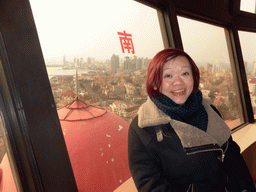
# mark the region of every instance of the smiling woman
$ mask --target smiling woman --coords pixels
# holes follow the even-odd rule
[[[246,190],[256,192],[240,154],[240,150],[232,138],[239,144],[252,175],[256,174],[255,136],[256,132],[255,116],[253,112],[256,108],[255,44],[256,19],[254,14],[239,10],[244,0],[218,0],[212,1],[188,0],[75,0],[71,1],[55,0],[0,0],[0,110],[2,114],[3,142],[0,141],[0,155],[3,159],[0,165],[0,191],[7,192],[19,191],[30,192],[77,192],[84,186],[84,191],[112,191],[118,188],[123,192],[129,189],[132,184],[127,163],[128,147],[131,172],[139,191],[152,191],[186,191],[199,186],[205,191],[223,189],[222,184],[223,172],[228,174],[230,183],[226,185],[230,192]],[[147,92],[146,82],[148,65],[156,53],[165,48],[174,47],[186,51],[196,63],[200,72],[200,82],[192,62],[187,58],[192,69],[194,88],[189,97],[184,97],[182,101],[174,101],[163,93],[162,87],[165,83],[162,75],[167,59],[161,63],[161,67],[154,69],[159,74],[153,83],[152,92]],[[175,78],[179,87],[166,93],[179,98],[190,92],[183,81],[192,71],[183,71],[177,67],[177,73],[164,75],[168,79]],[[208,101],[216,106],[223,116],[225,123],[220,118]],[[129,136],[129,147],[127,140],[128,125],[132,121]],[[146,97],[154,91],[156,98]],[[168,61],[172,68],[176,63]]]
[[[200,192],[205,191],[211,192],[240,191],[247,190],[252,192],[256,191],[252,178],[241,154],[238,145],[233,141],[229,127],[225,123],[219,115],[219,112],[204,99],[201,92],[198,88],[199,76],[198,69],[192,60],[184,51],[172,48],[169,48],[159,52],[152,60],[148,68],[147,85],[147,89],[149,96],[147,100],[140,108],[129,129],[128,143],[128,151],[129,165],[131,173],[138,191],[190,191]]]
[[[147,87],[147,91],[149,95],[150,96],[154,98],[158,95],[161,95],[161,87],[163,83],[163,81],[167,81],[165,76],[167,72],[170,72],[170,70],[164,70],[170,68],[172,68],[171,72],[174,68],[175,65],[177,70],[181,67],[186,67],[182,69],[184,70],[189,70],[187,71],[182,71],[182,72],[187,72],[185,76],[188,75],[188,76],[192,75],[193,77],[192,85],[193,89],[190,93],[195,94],[197,91],[199,87],[199,81],[200,77],[199,70],[196,65],[195,63],[188,54],[178,49],[167,49],[158,53],[153,59],[148,67],[147,82],[146,81]],[[171,77],[173,73],[171,74],[167,74]],[[182,77],[183,76],[185,74],[181,73]],[[190,73],[190,75],[187,74]]]
[[[192,92],[194,87],[193,73],[189,62],[186,58],[186,57],[181,56],[183,57],[177,57],[168,61],[164,64],[162,78],[163,78],[161,87],[160,88],[160,92],[165,95],[171,99],[177,104],[184,104]]]

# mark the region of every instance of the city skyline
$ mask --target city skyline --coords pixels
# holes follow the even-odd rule
[[[61,61],[65,54],[68,60],[72,60],[75,57],[82,58],[93,57],[100,61],[110,59],[113,54],[118,55],[123,58],[127,56],[132,56],[153,58],[153,56],[164,48],[156,9],[144,5],[135,1],[130,0],[92,1],[75,0],[71,2],[57,0],[51,1],[49,0],[43,1],[30,0],[31,5],[44,57],[47,62]],[[225,38],[221,38],[224,32],[224,28],[188,19],[178,16],[180,28],[186,29],[181,31],[182,39],[184,42],[184,49],[196,62],[201,63],[209,62],[214,63],[229,63],[229,56],[223,54],[223,49],[227,47]],[[239,32],[245,62],[251,63],[256,60],[256,53],[253,51],[256,45],[256,40],[254,33],[244,32]],[[125,31],[131,34],[135,50],[135,54],[127,53],[122,53],[118,33]],[[47,14],[44,13],[47,9]]]

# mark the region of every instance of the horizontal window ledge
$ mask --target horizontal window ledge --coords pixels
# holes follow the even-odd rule
[[[240,147],[241,149],[241,153],[243,152],[249,147],[256,142],[256,136],[255,138],[256,132],[256,123],[252,124],[249,124],[244,127],[241,129],[232,134],[233,139],[235,140]]]

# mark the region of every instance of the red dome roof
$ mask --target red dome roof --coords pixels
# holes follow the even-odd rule
[[[14,180],[10,165],[9,160],[6,152],[5,154],[0,165],[0,191],[3,192],[17,192],[16,186]]]
[[[105,109],[98,107],[86,104],[79,100],[76,100],[64,107],[58,109],[58,111],[59,119],[65,121],[80,121],[92,119],[103,116],[107,111]]]
[[[59,117],[67,147],[79,192],[97,191],[102,192],[114,191],[117,188],[124,182],[131,177],[128,165],[128,130],[129,124],[119,116],[102,108],[88,105],[79,100],[75,100],[70,104],[57,110],[58,111]]]

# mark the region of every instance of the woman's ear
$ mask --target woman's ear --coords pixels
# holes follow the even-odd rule
[[[156,90],[157,90],[157,86],[153,86],[153,89]]]

